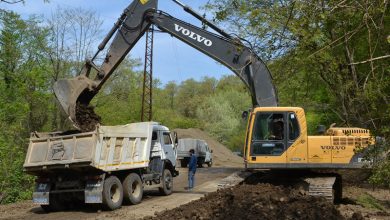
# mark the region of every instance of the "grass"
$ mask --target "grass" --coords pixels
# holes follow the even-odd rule
[[[377,199],[370,195],[366,193],[364,193],[358,197],[356,203],[366,208],[370,208],[379,210],[384,211],[385,209],[380,203]]]

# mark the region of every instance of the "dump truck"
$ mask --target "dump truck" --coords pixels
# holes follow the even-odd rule
[[[182,139],[178,139],[177,153],[177,158],[180,162],[181,167],[187,167],[191,157],[189,151],[192,149],[194,149],[197,159],[198,167],[202,167],[204,165],[202,164],[207,164],[209,168],[210,167],[212,166],[212,152],[213,152],[209,147],[206,141],[198,139],[186,138]]]
[[[176,163],[176,151],[175,142],[168,128],[155,122],[143,122],[117,126],[98,126],[94,131],[86,132],[72,131],[68,132],[32,133],[30,139],[24,166],[24,170],[28,173],[36,176],[36,183],[33,195],[33,202],[40,205],[46,211],[56,211],[64,209],[66,205],[79,202],[96,204],[103,204],[106,209],[113,210],[119,208],[123,202],[130,204],[137,204],[141,202],[145,185],[155,185],[163,195],[171,195],[173,188],[173,177],[177,176],[179,172],[175,169]]]

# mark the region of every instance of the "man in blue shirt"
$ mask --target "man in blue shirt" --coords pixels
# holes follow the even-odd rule
[[[189,182],[188,190],[191,191],[193,189],[194,185],[194,176],[196,172],[197,164],[197,158],[195,154],[194,149],[192,149],[188,152],[190,152],[190,158],[188,174],[188,184]]]

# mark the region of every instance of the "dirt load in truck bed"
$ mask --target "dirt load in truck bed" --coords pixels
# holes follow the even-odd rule
[[[100,122],[101,121],[101,117],[94,112],[94,107],[92,106],[83,104],[78,102],[76,108],[76,122],[81,131],[84,132],[93,131]]]

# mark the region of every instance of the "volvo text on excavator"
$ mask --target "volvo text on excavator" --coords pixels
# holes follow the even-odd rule
[[[366,164],[358,150],[367,147],[373,143],[369,130],[360,128],[330,128],[321,135],[317,136],[308,136],[304,110],[299,107],[278,107],[278,101],[271,74],[265,64],[242,39],[232,36],[204,18],[189,7],[176,0],[173,0],[179,4],[188,12],[200,20],[215,32],[208,31],[175,18],[164,12],[157,9],[157,0],[134,0],[125,10],[98,48],[98,51],[92,59],[87,61],[78,76],[72,79],[65,79],[57,81],[54,86],[55,94],[61,105],[72,121],[78,126],[82,123],[76,113],[79,105],[88,105],[92,98],[96,95],[113,72],[137,42],[144,34],[150,25],[154,25],[161,30],[188,44],[229,68],[242,80],[251,94],[253,106],[249,115],[244,154],[245,168],[252,169],[291,170],[315,170],[360,168]],[[341,180],[339,175],[330,174],[306,178],[309,194],[326,196],[330,199],[341,198]],[[94,60],[110,40],[112,41],[104,60],[100,65],[95,64]],[[94,78],[90,77],[91,68],[98,72]]]

